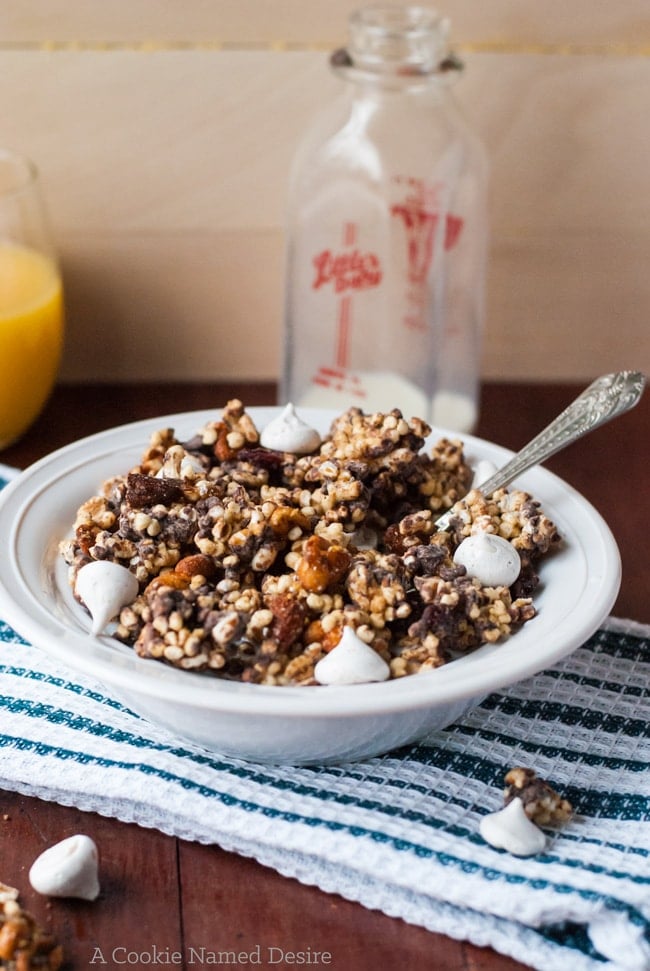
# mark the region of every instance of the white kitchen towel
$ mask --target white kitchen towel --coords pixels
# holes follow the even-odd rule
[[[363,762],[321,767],[271,767],[229,759],[179,741],[126,709],[98,684],[58,666],[0,621],[0,786],[239,852],[300,880],[435,931],[492,947],[542,971],[650,968],[650,628],[612,620],[575,653],[554,668],[490,697],[450,728],[433,733],[422,742]],[[548,831],[547,849],[537,857],[522,859],[489,847],[478,834],[481,816],[502,807],[503,774],[514,765],[531,767],[574,804],[575,815],[567,825]]]

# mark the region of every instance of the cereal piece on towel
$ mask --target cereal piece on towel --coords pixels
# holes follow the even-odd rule
[[[507,806],[515,797],[521,799],[526,815],[538,825],[543,825],[564,822],[569,819],[573,812],[573,808],[570,802],[562,797],[545,781],[537,776],[534,770],[521,767],[513,767],[505,776],[504,802]]]

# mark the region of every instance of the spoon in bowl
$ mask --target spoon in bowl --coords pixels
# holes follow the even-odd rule
[[[629,410],[636,405],[642,395],[645,384],[645,375],[636,371],[621,371],[601,376],[594,381],[564,410],[544,429],[489,478],[476,487],[486,497],[509,484],[514,479],[532,466],[540,463],[591,431]],[[449,510],[437,519],[436,526],[439,531],[447,530],[453,518],[453,511]]]

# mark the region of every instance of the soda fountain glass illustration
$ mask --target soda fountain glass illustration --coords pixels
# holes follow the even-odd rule
[[[367,411],[398,408],[445,427],[468,432],[476,425],[487,233],[487,163],[484,149],[463,120],[449,89],[461,66],[447,51],[448,22],[428,8],[370,7],[352,13],[348,48],[333,53],[330,64],[341,83],[338,96],[317,115],[298,147],[289,179],[286,260],[284,353],[281,402],[341,409],[355,404]]]
[[[63,292],[60,272],[50,233],[37,169],[30,160],[11,151],[0,149],[0,365],[2,372],[0,383],[0,449],[5,448],[22,435],[39,415],[51,391],[57,376],[63,342]]]

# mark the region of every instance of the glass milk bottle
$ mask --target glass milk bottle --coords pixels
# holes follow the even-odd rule
[[[280,395],[282,402],[342,410],[354,404],[366,411],[401,409],[406,417],[417,416],[452,430],[468,432],[476,425],[486,252],[486,160],[482,146],[466,126],[450,93],[450,83],[460,67],[447,50],[448,23],[430,8],[369,7],[352,14],[348,47],[331,55],[331,67],[342,82],[340,96],[318,116],[299,147],[290,175],[286,257],[285,354]]]

